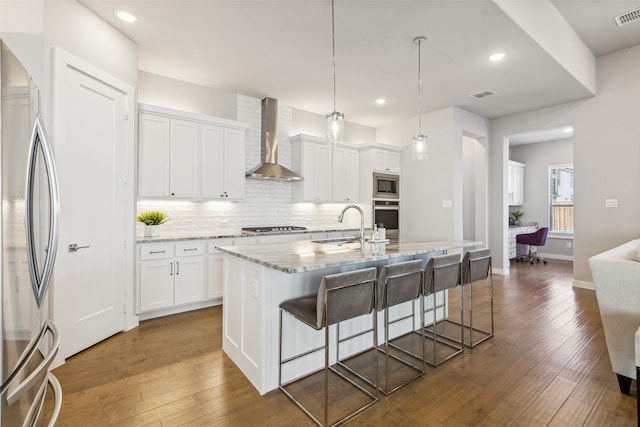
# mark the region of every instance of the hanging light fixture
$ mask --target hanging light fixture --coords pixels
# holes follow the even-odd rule
[[[328,114],[327,115],[327,135],[330,142],[336,143],[342,140],[344,129],[344,114],[336,111],[336,88],[335,65],[335,34],[334,11],[334,0],[331,1],[332,23],[332,36],[333,82],[333,112]]]
[[[422,133],[421,120],[421,103],[422,99],[421,92],[421,44],[427,40],[427,38],[423,36],[418,36],[413,39],[414,43],[418,44],[418,133],[412,139],[412,156],[414,160],[424,160],[428,158],[427,136]]]

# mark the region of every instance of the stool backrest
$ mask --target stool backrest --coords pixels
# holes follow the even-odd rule
[[[464,282],[468,283],[481,280],[485,280],[491,273],[491,253],[490,249],[477,249],[466,252],[463,257],[462,266],[462,277]]]
[[[455,287],[461,283],[461,267],[459,254],[450,254],[446,255],[436,256],[430,258],[427,263],[425,275],[425,280],[424,295],[426,295]]]
[[[385,308],[416,299],[420,296],[422,284],[422,260],[415,260],[385,265],[381,271],[378,278],[377,291],[377,311],[381,310]]]
[[[375,306],[375,292],[377,271],[375,267],[325,276],[321,281],[317,298],[317,315],[318,329],[330,325],[371,312]]]

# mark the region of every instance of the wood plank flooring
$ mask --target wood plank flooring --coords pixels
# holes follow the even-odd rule
[[[429,368],[424,376],[388,397],[382,396],[377,404],[351,421],[347,425],[380,426],[508,426],[636,426],[636,381],[632,385],[631,395],[621,395],[607,353],[594,291],[571,288],[572,267],[570,262],[551,260],[547,265],[513,264],[510,277],[495,276],[495,337],[435,368]],[[71,358],[54,372],[62,384],[64,400],[58,426],[296,426],[315,425],[278,390],[262,397],[221,350],[221,306],[147,321],[134,330],[116,335]]]

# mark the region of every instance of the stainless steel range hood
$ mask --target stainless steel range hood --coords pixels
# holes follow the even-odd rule
[[[255,167],[246,172],[246,177],[253,179],[265,179],[285,181],[298,181],[303,179],[300,175],[278,164],[277,159],[278,140],[277,139],[277,125],[278,105],[276,99],[268,98],[262,99],[262,124],[261,147],[261,163]]]

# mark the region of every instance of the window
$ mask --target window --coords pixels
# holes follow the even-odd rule
[[[549,196],[550,206],[549,231],[557,233],[573,234],[574,230],[574,181],[573,164],[564,164],[562,165],[553,165],[549,166]]]

